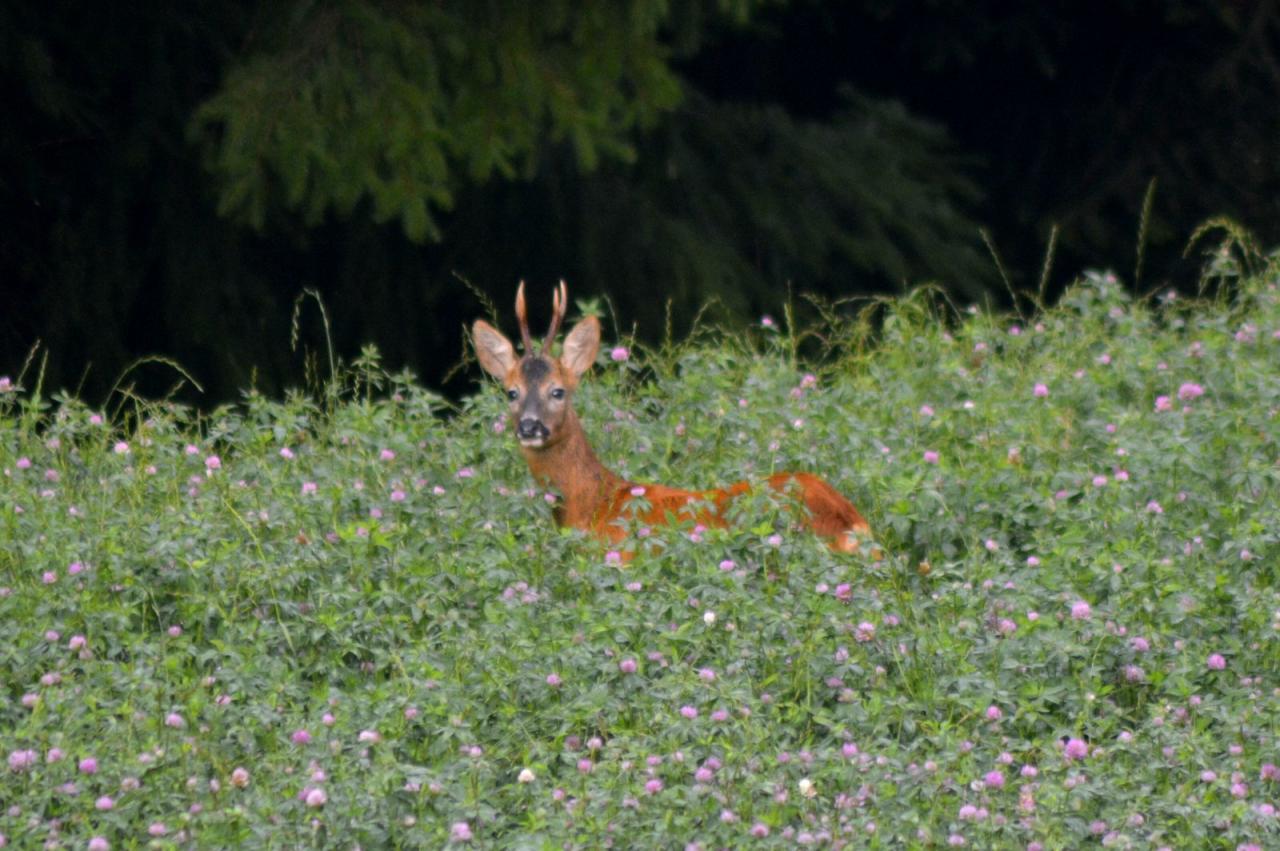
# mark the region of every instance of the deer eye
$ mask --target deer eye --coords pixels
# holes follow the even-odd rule
[[[519,391],[514,388],[507,390],[507,396],[510,400],[514,400],[518,399],[519,395]]]
[[[565,395],[565,390],[562,388],[555,388],[551,390],[550,394],[553,399],[563,399]]]

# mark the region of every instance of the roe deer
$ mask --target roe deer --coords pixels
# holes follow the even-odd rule
[[[568,331],[558,360],[550,352],[568,307],[565,284],[561,282],[554,295],[550,329],[535,353],[528,326],[523,282],[517,292],[515,305],[525,355],[518,357],[512,343],[489,323],[478,319],[473,326],[473,338],[479,362],[485,371],[502,382],[510,403],[511,426],[537,484],[557,490],[563,500],[554,507],[555,523],[586,531],[607,543],[617,543],[627,536],[618,519],[624,515],[635,488],[641,487],[650,507],[637,518],[649,526],[688,520],[708,526],[725,526],[724,510],[732,499],[752,490],[752,485],[745,481],[706,491],[692,491],[654,484],[637,485],[612,472],[597,459],[572,405],[572,395],[582,375],[593,365],[600,344],[601,330],[597,318],[588,316]],[[804,472],[787,472],[770,475],[765,482],[776,491],[794,491],[807,510],[806,524],[837,552],[859,552],[861,539],[870,539],[870,528],[860,513],[841,493],[817,475]]]

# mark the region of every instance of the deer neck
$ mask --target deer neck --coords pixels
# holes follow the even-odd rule
[[[570,410],[562,427],[563,437],[551,445],[537,449],[522,449],[532,475],[541,487],[555,489],[563,499],[563,503],[556,506],[554,512],[557,525],[589,529],[595,519],[610,501],[613,493],[626,482],[601,463],[592,449],[576,413]]]

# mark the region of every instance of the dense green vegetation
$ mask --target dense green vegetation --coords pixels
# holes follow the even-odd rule
[[[1056,307],[1024,317],[953,312],[927,292],[797,330],[783,316],[650,349],[617,339],[576,399],[601,456],[635,479],[702,487],[785,468],[821,471],[865,510],[888,554],[880,561],[834,554],[786,524],[786,513],[762,495],[735,530],[658,530],[660,548],[624,565],[580,535],[558,532],[501,422],[504,400],[488,386],[455,408],[366,355],[316,392],[275,400],[255,394],[203,417],[177,405],[129,400],[106,412],[41,394],[37,370],[0,380],[0,838],[14,848],[255,847],[635,847],[819,847],[1262,848],[1278,843],[1280,636],[1280,265],[1245,276],[1222,254],[1206,300],[1129,298],[1112,275],[1087,274]]]

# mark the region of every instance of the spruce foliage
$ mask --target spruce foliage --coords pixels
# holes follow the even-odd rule
[[[567,144],[580,171],[591,171],[604,159],[635,161],[632,131],[652,125],[679,101],[681,88],[668,60],[672,50],[665,35],[672,16],[670,4],[657,0],[585,6],[565,0],[533,4],[512,0],[481,4],[463,1],[436,4],[330,3],[280,8],[248,55],[233,65],[218,92],[196,110],[191,131],[200,139],[219,186],[219,211],[262,228],[272,207],[301,216],[307,224],[317,224],[329,209],[348,216],[360,201],[368,198],[374,221],[398,220],[411,241],[443,238],[437,212],[450,209],[459,184],[532,176],[540,153],[549,145]],[[738,0],[711,7],[741,18],[753,3]]]

